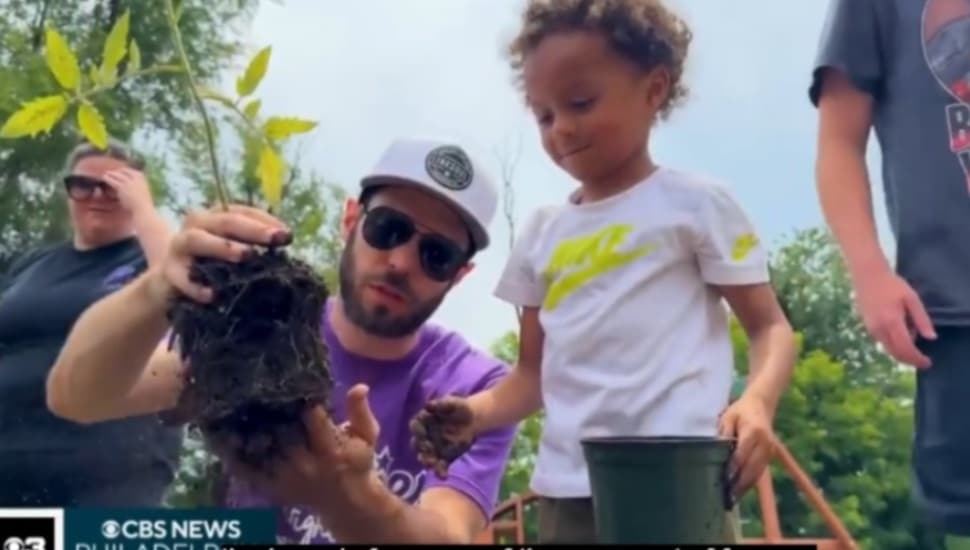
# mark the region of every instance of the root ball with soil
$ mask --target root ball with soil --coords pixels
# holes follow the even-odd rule
[[[168,418],[168,422],[187,422],[201,431],[205,439],[233,454],[235,459],[252,468],[263,470],[288,447],[306,442],[303,414],[310,406],[322,405],[329,410],[329,398],[333,387],[328,352],[321,333],[322,315],[329,292],[321,277],[308,265],[289,256],[280,248],[272,248],[235,263],[205,258],[197,260],[190,271],[190,279],[213,289],[214,299],[205,304],[183,297],[176,299],[169,311],[173,340],[186,366],[185,387],[176,410]]]

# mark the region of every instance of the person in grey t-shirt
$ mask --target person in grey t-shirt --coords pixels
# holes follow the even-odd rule
[[[927,519],[950,535],[970,536],[970,267],[970,0],[832,0],[809,93],[820,115],[817,176],[819,195],[824,215],[845,256],[855,290],[858,308],[868,330],[889,354],[901,362],[917,367],[916,432],[913,451],[914,495]],[[886,205],[897,246],[895,267],[880,250],[873,218],[865,157],[868,135],[873,127],[881,149]]]

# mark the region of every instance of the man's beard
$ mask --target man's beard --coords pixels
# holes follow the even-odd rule
[[[394,273],[358,280],[357,274],[352,252],[357,235],[355,230],[351,235],[342,252],[339,271],[339,289],[346,316],[351,322],[370,335],[387,338],[399,338],[413,334],[431,317],[440,305],[447,291],[443,292],[438,296],[426,301],[418,301],[405,277]],[[378,283],[393,289],[404,297],[413,308],[411,312],[403,316],[394,316],[386,306],[379,305],[371,312],[364,306],[361,288],[367,283]]]

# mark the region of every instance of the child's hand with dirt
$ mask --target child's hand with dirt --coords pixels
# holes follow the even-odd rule
[[[453,396],[449,396],[431,401],[417,414],[410,424],[412,435],[412,446],[417,452],[419,461],[428,468],[432,468],[440,478],[447,478],[447,470],[450,464],[468,450],[478,433],[476,414],[468,398]]]

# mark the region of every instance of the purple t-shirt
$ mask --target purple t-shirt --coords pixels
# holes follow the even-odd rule
[[[329,324],[332,302],[328,302],[324,322],[324,335],[330,351],[335,387],[333,395],[335,422],[345,420],[345,395],[354,384],[363,383],[369,386],[369,403],[380,426],[380,436],[375,452],[375,466],[390,489],[405,501],[414,503],[425,488],[445,486],[469,496],[489,518],[497,503],[499,488],[515,433],[514,426],[483,434],[466,454],[452,465],[447,479],[442,480],[419,464],[410,443],[409,422],[427,401],[446,395],[470,395],[492,385],[507,373],[507,365],[473,348],[458,334],[428,323],[421,331],[419,343],[407,357],[391,361],[375,360],[350,353],[340,344]],[[283,508],[279,510],[277,539],[280,544],[313,544],[334,542],[312,511],[295,508]],[[274,506],[271,501],[252,492],[240,482],[231,480],[226,505],[233,508]]]

